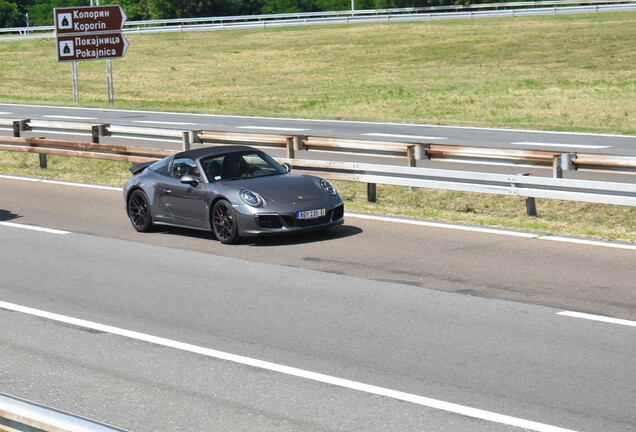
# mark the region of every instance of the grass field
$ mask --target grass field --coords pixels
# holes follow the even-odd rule
[[[608,14],[313,27],[128,36],[130,46],[124,59],[113,61],[116,108],[194,112],[238,115],[379,121],[630,134],[636,134],[636,13]],[[526,217],[524,199],[518,198],[380,186],[377,203],[367,203],[364,184],[337,183],[348,210],[401,215],[473,224],[516,228],[544,234],[564,234],[636,242],[636,208],[538,200],[539,218]],[[0,102],[73,105],[70,64],[56,62],[54,39],[0,42]],[[0,172],[121,185],[128,176],[127,164],[49,157],[49,170],[39,170],[37,156],[0,152]],[[105,62],[93,61],[79,63],[80,106],[107,107]]]
[[[358,25],[297,27],[293,28],[157,34],[127,36],[131,45],[123,59],[113,61],[116,108],[161,110],[261,116],[317,118],[522,128],[636,134],[636,13],[601,14]],[[0,42],[0,97],[1,101],[73,105],[70,63],[56,63],[54,39]],[[81,106],[107,106],[105,62],[91,61],[78,64]]]

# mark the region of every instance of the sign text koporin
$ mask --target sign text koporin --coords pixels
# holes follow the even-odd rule
[[[125,14],[119,5],[106,5],[102,6],[96,6],[57,8],[54,9],[56,34],[96,32],[121,30],[127,18]]]

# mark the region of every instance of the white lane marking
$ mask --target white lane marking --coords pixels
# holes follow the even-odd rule
[[[632,250],[636,250],[636,245],[622,244],[612,243],[608,242],[591,240],[571,238],[566,237],[552,236],[539,236],[538,239],[542,240],[546,240],[562,242],[579,244],[597,246],[608,247],[620,249]]]
[[[400,138],[410,139],[431,140],[444,140],[448,139],[447,137],[429,136],[412,135],[404,134],[400,134],[378,133],[367,133],[363,136],[374,136],[381,137]]]
[[[63,115],[44,115],[41,117],[46,118],[64,119],[81,120],[98,120],[98,118],[92,117],[69,116]]]
[[[123,187],[108,186],[102,185],[69,183],[70,182],[51,180],[41,180],[42,183],[52,184],[59,185],[68,185],[87,188],[103,190],[119,191],[119,192],[123,191]]]
[[[348,389],[408,402],[426,407],[445,411],[487,421],[523,428],[539,432],[574,432],[562,428],[452,403],[358,382],[282,365],[229,353],[142,333],[62,315],[1,301],[0,308],[23,313],[55,321],[158,345],[261,369]]]
[[[161,121],[143,120],[140,120],[136,121],[132,121],[135,123],[156,124],[161,125],[178,125],[176,126],[184,125],[182,126],[193,125],[197,123],[185,122],[175,122]]]
[[[530,146],[555,147],[575,148],[580,149],[599,149],[610,148],[611,146],[594,145],[572,144],[549,143],[537,142],[512,142],[511,145]]]
[[[613,248],[631,250],[636,250],[636,245],[624,244],[590,240],[553,236],[546,236],[538,234],[487,228],[458,225],[447,223],[412,220],[383,216],[368,215],[356,213],[345,212],[345,216],[349,217],[415,225],[483,233],[501,235],[505,235],[524,238],[532,238],[540,240],[548,240],[569,243]],[[111,191],[122,192],[123,188],[119,187],[87,184],[24,177],[7,175],[0,174],[0,178],[53,184],[78,187],[92,188]]]
[[[0,115],[9,115],[14,113],[11,112],[6,112],[0,111]]]
[[[256,117],[206,114],[192,113],[166,112],[134,110],[113,109],[74,107],[65,107],[45,105],[16,104],[17,106],[35,108],[49,108],[70,110],[95,111],[100,113],[107,112],[154,114],[182,116],[189,116],[207,118],[246,119],[287,121],[294,122],[329,123],[342,124],[351,124],[374,125],[410,126],[428,128],[458,129],[465,130],[497,131],[508,132],[516,132],[538,134],[564,135],[620,138],[636,138],[636,135],[624,135],[574,132],[562,132],[534,130],[512,129],[462,126],[436,125],[381,122],[348,121],[344,120],[301,119],[297,118],[267,117]]]
[[[537,239],[538,240],[548,240],[569,243],[613,248],[631,250],[636,250],[636,245],[624,244],[582,239],[554,236],[514,231],[458,225],[447,223],[413,220],[384,216],[369,215],[356,213],[345,212],[345,216],[349,217],[374,220],[415,225],[450,229],[491,234],[504,235],[516,237]]]
[[[296,132],[307,131],[310,129],[300,128],[278,127],[253,126],[239,126],[241,127],[237,127],[237,129],[241,129],[262,130],[285,131],[290,132]]]
[[[0,178],[5,178],[5,179],[25,181],[36,182],[59,185],[68,186],[88,188],[104,190],[109,190],[121,192],[124,191],[122,187],[109,186],[103,185],[97,185],[85,183],[76,183],[64,181],[42,179],[8,175],[0,174]]]
[[[60,230],[28,225],[12,223],[10,222],[0,222],[0,226],[8,226],[8,227],[24,229],[48,233],[53,234],[70,234],[70,232]]]
[[[10,175],[0,174],[0,178],[8,179],[13,180],[17,180],[33,182],[41,182],[42,180],[43,179],[35,178],[24,177],[18,176],[14,176]]]
[[[526,238],[535,238],[539,236],[538,234],[503,230],[488,228],[484,228],[458,225],[434,222],[404,219],[382,216],[369,215],[345,212],[345,216],[350,217],[388,222],[399,223],[423,226],[439,228],[443,228],[484,233],[504,235]]]
[[[578,318],[602,322],[607,323],[623,325],[634,327],[636,327],[636,321],[633,321],[615,318],[584,313],[568,311],[558,312],[557,315],[567,316],[569,317]]]

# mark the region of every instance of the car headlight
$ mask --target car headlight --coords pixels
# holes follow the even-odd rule
[[[263,204],[263,200],[261,196],[254,192],[247,190],[242,190],[240,194],[241,199],[247,204],[253,207],[261,207]]]
[[[337,191],[336,190],[333,186],[328,180],[322,179],[321,181],[321,185],[325,190],[328,193],[333,196],[335,196],[337,195]]]

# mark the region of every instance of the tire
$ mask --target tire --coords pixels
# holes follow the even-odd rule
[[[239,239],[237,223],[234,210],[229,202],[225,200],[220,200],[213,207],[211,219],[213,232],[217,239],[224,244],[229,244],[236,243]]]
[[[127,204],[127,212],[133,226],[138,232],[148,232],[152,230],[153,226],[150,208],[149,201],[145,193],[138,189],[130,194]]]

